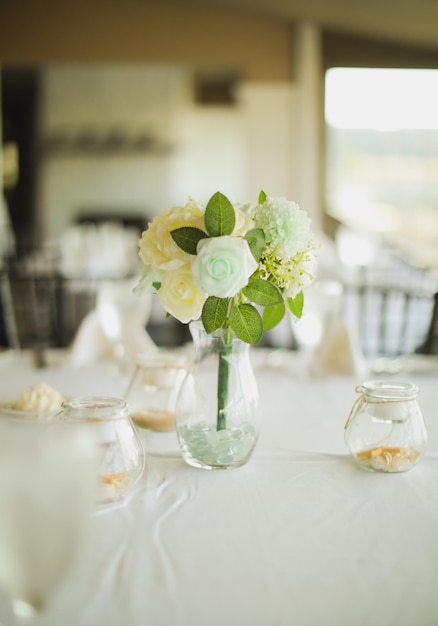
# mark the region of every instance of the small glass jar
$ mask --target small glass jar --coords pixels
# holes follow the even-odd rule
[[[345,443],[356,462],[365,469],[378,472],[394,473],[408,471],[417,463],[426,450],[427,434],[421,409],[417,399],[419,390],[415,384],[402,382],[368,381],[355,389],[360,395],[353,406],[345,427]]]
[[[187,356],[162,351],[155,354],[138,354],[136,368],[128,386],[125,397],[130,409],[132,420],[138,427],[158,431],[170,431],[175,429],[175,404],[181,383],[186,374]]]
[[[87,424],[96,441],[99,452],[99,502],[103,504],[116,502],[122,500],[132,489],[139,479],[144,468],[145,458],[142,444],[131,421],[127,404],[123,399],[108,397],[97,396],[95,397],[75,398],[64,402],[61,419],[68,424]]]

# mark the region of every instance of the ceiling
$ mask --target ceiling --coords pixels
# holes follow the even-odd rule
[[[403,44],[434,52],[438,51],[438,0],[164,0],[161,4],[195,7],[223,9],[263,16],[292,22],[303,19],[315,20],[324,28],[346,34],[372,38],[390,43]]]

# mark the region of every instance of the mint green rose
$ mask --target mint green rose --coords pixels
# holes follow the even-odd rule
[[[247,285],[249,277],[254,273],[258,266],[245,239],[228,236],[222,236],[201,240],[198,244],[196,257],[192,261],[192,268],[193,280],[199,289],[211,296],[222,298],[232,297]]]

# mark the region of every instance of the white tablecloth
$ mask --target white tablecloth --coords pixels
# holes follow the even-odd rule
[[[55,597],[49,612],[34,623],[43,626],[328,626],[437,626],[438,614],[438,372],[400,374],[397,378],[418,383],[429,436],[428,453],[412,471],[402,474],[372,474],[358,468],[347,454],[343,439],[343,427],[356,395],[353,389],[361,381],[347,376],[305,379],[292,367],[265,369],[259,351],[254,366],[261,394],[263,427],[255,453],[248,464],[236,470],[211,472],[186,466],[179,454],[174,433],[144,434],[148,462],[138,491],[126,506],[93,518],[93,535],[87,558]],[[116,377],[104,364],[76,370],[62,365],[34,371],[25,356],[4,355],[0,361],[0,399],[8,399],[28,385],[43,380],[67,395],[122,394],[127,381]],[[1,595],[0,620],[9,613],[6,599]]]

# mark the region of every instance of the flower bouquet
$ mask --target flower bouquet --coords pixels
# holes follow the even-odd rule
[[[144,265],[143,275],[136,289],[137,293],[148,287],[156,291],[161,304],[167,313],[184,323],[200,319],[207,335],[220,331],[221,348],[218,352],[216,431],[227,429],[227,415],[231,345],[235,337],[248,344],[257,344],[266,331],[276,326],[287,313],[299,319],[303,309],[303,290],[314,280],[316,267],[316,248],[307,214],[294,202],[281,198],[271,198],[261,191],[256,206],[234,205],[220,192],[215,193],[204,207],[191,198],[184,207],[172,207],[153,219],[139,241],[139,253]]]

